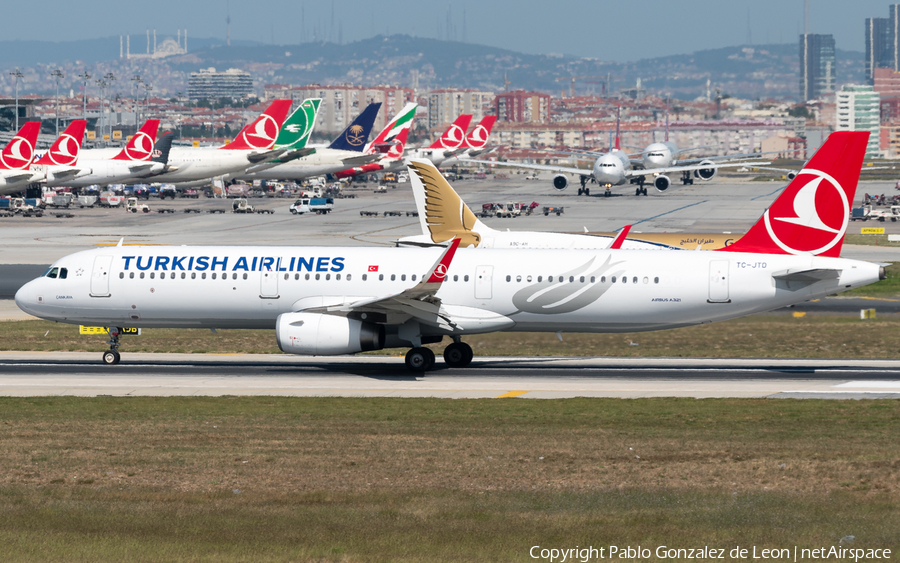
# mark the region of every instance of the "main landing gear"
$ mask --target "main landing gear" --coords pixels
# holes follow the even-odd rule
[[[119,339],[120,336],[118,328],[110,326],[109,331],[110,340],[107,342],[110,346],[110,350],[103,353],[102,360],[105,365],[115,365],[119,363],[120,359],[120,354],[118,350],[120,344]]]
[[[642,196],[647,196],[647,188],[643,187],[637,187],[635,195],[637,196],[644,195]]]
[[[469,365],[474,357],[474,353],[470,345],[457,340],[445,348],[443,355],[444,360],[448,367],[457,368],[463,368]],[[425,372],[430,370],[434,367],[436,360],[435,355],[429,348],[421,347],[416,347],[409,350],[405,358],[406,365],[409,370],[415,372]]]

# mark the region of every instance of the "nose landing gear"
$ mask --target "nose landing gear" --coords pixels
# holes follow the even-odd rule
[[[109,332],[110,340],[107,342],[110,346],[110,350],[103,353],[102,360],[105,365],[115,365],[119,363],[120,359],[120,354],[118,350],[120,344],[119,339],[120,336],[118,327],[110,327]]]

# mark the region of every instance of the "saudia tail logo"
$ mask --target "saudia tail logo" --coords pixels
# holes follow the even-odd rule
[[[541,314],[561,314],[570,313],[589,305],[597,300],[613,286],[615,276],[621,275],[622,270],[610,271],[624,262],[613,262],[610,255],[600,266],[595,267],[596,257],[581,266],[557,276],[551,276],[529,285],[515,293],[512,300],[518,311],[512,314],[524,313]]]
[[[361,125],[352,125],[348,130],[345,136],[346,140],[350,145],[354,146],[358,146],[362,145],[366,141],[363,135],[364,129]]]
[[[154,146],[154,140],[145,132],[139,130],[125,148],[125,154],[132,160],[141,161],[149,159],[152,154]]]
[[[68,166],[74,165],[77,161],[77,155],[80,147],[79,143],[72,135],[63,133],[60,138],[55,148],[49,151],[49,158],[55,165]]]
[[[30,164],[34,156],[34,148],[26,139],[17,136],[12,139],[7,147],[0,154],[0,159],[5,167],[9,169],[23,169]]]
[[[465,132],[462,128],[453,123],[445,133],[441,139],[441,143],[444,148],[453,149],[458,148],[462,143],[465,138]]]
[[[791,185],[799,185],[792,199],[781,197],[764,214],[765,227],[773,241],[784,251],[791,254],[819,254],[830,249],[840,242],[846,231],[849,221],[849,204],[843,187],[831,176],[821,171],[812,169],[803,169]]]
[[[246,144],[255,149],[268,149],[274,142],[278,132],[279,126],[273,117],[267,114],[262,114],[253,125],[251,129],[242,135]]]

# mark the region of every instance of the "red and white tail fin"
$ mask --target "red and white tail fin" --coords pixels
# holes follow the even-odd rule
[[[621,108],[620,105],[617,109],[616,125],[615,140],[615,149],[620,151],[620,112]]]
[[[77,162],[78,157],[86,127],[86,120],[73,120],[60,136],[56,140],[50,148],[35,164],[44,165],[75,166]]]
[[[612,242],[609,247],[611,249],[621,249],[622,245],[626,239],[632,225],[626,225],[617,235]]]
[[[274,145],[279,131],[285,120],[292,105],[292,101],[279,99],[274,101],[258,118],[241,130],[232,142],[219,148],[226,150],[270,150]]]
[[[851,208],[869,138],[869,132],[833,132],[826,141],[751,229],[734,244],[718,250],[726,252],[809,255],[840,257],[842,242],[849,223]]]
[[[394,161],[402,159],[408,137],[409,129],[405,127],[397,136],[387,153],[387,155],[384,160],[392,160]]]
[[[481,149],[486,146],[493,126],[497,119],[497,117],[492,115],[490,116],[485,116],[472,130],[465,138],[465,146],[476,149]]]
[[[40,128],[40,121],[30,121],[25,123],[0,153],[0,169],[15,170],[26,169],[32,162],[34,157],[35,147]]]
[[[473,115],[461,114],[456,119],[439,138],[428,147],[434,149],[442,148],[449,149],[456,149],[463,145],[466,139],[466,133]]]
[[[113,158],[113,160],[140,161],[147,161],[151,159],[160,121],[157,119],[148,119],[137,133],[129,140],[124,149]]]

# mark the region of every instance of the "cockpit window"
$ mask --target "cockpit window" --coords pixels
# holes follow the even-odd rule
[[[45,276],[51,278],[56,279],[58,275],[58,268],[51,268],[46,272]]]
[[[67,268],[60,268],[59,273],[59,279],[66,279],[67,277]]]

